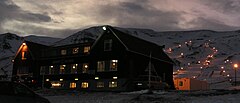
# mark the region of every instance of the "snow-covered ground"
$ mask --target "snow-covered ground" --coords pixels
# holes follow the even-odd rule
[[[240,99],[239,97],[240,95],[240,91],[228,90],[212,90],[210,91],[156,91],[155,90],[153,94],[144,94],[144,91],[130,92],[123,92],[119,93],[111,92],[76,92],[78,91],[65,93],[58,92],[56,92],[61,94],[40,94],[44,97],[48,99],[53,103],[239,103]]]

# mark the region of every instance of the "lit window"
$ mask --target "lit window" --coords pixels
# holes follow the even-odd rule
[[[90,46],[85,46],[84,49],[84,53],[89,53],[90,49]]]
[[[119,77],[113,77],[113,79],[117,79]]]
[[[60,69],[59,73],[62,74],[64,74],[65,69],[66,65],[60,65]]]
[[[179,86],[183,86],[183,81],[179,81]]]
[[[88,71],[88,67],[89,69],[88,63],[84,63],[83,66],[82,73],[87,73]]]
[[[88,88],[88,82],[82,82],[81,87],[82,88]]]
[[[105,62],[103,61],[98,61],[97,64],[97,70],[98,72],[102,72],[105,71]]]
[[[63,85],[61,83],[57,82],[53,83],[50,83],[53,85],[51,86],[55,88],[56,87],[61,87]]]
[[[49,81],[49,79],[46,79],[46,81]]]
[[[117,81],[111,81],[110,83],[109,81],[109,86],[110,88],[114,88],[117,87]]]
[[[26,53],[28,48],[25,42],[24,44],[23,42],[22,47],[21,54],[22,52],[21,57],[22,60],[26,60]]]
[[[63,81],[63,79],[60,79],[60,81]]]
[[[97,88],[103,88],[104,86],[104,82],[97,82]]]
[[[78,64],[72,64],[71,67],[71,73],[73,74],[77,74],[77,72]]]
[[[72,53],[75,54],[77,54],[79,52],[79,48],[77,47],[78,48],[73,48],[73,49]]]
[[[22,59],[21,57],[22,60],[26,60],[26,52],[23,51],[22,54]]]
[[[100,79],[98,78],[100,77],[95,77],[96,80]]]
[[[54,66],[49,66],[49,73],[47,74],[54,74]]]
[[[118,61],[119,60],[111,60],[110,63],[110,71],[117,71]]]
[[[104,40],[104,51],[111,51],[112,49],[112,39],[108,39],[110,40]]]
[[[67,51],[65,50],[61,50],[61,55],[66,55],[67,53]]]
[[[78,78],[73,79],[76,81],[78,81]]]
[[[77,86],[75,82],[71,82],[70,84],[70,88],[76,88],[76,86]]]

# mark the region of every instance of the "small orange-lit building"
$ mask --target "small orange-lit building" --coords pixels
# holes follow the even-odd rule
[[[176,90],[208,90],[209,88],[209,84],[205,81],[203,81],[191,78],[174,78],[174,83]]]

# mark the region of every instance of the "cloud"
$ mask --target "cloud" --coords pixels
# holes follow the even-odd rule
[[[193,30],[200,29],[223,30],[234,30],[239,29],[240,25],[240,8],[238,0],[182,0],[180,1],[172,0],[105,0],[98,1],[92,0],[20,0],[3,0],[0,4],[0,14],[1,12],[0,21],[1,26],[0,28],[0,32],[13,32],[25,35],[28,34],[38,34],[61,37],[71,34],[73,31],[86,28],[91,26],[104,25],[106,24],[115,26],[137,28],[147,28],[159,31],[176,30]]]

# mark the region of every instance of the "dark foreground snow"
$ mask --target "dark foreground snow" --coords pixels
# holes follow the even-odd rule
[[[220,90],[200,91],[191,91],[193,92],[185,91],[167,91],[169,92],[163,91],[156,91],[155,90],[153,94],[147,94],[143,93],[146,91],[128,92],[123,92],[119,93],[111,92],[88,92],[68,91],[57,90],[53,91],[37,92],[41,95],[48,99],[53,103],[239,103],[240,99],[240,91],[228,90]]]

